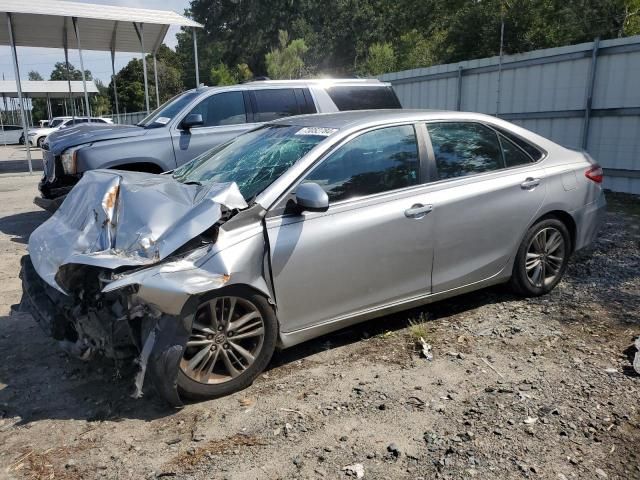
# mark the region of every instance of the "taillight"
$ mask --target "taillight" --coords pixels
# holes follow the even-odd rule
[[[596,164],[590,168],[586,171],[585,172],[585,176],[589,179],[599,184],[602,183],[603,179],[603,169],[597,164]]]

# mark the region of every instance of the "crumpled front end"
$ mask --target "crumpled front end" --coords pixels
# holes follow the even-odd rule
[[[139,372],[135,381],[135,397],[141,396],[145,376],[151,377],[158,392],[172,405],[182,405],[175,385],[182,352],[190,333],[198,295],[225,286],[236,271],[237,281],[247,282],[266,292],[268,288],[263,278],[263,239],[259,221],[251,228],[244,228],[244,242],[225,243],[220,227],[247,205],[235,184],[185,185],[163,175],[99,170],[87,173],[53,216],[32,233],[29,242],[29,256],[22,260],[23,308],[31,312],[40,325],[70,353],[86,360],[97,354],[117,359],[137,357]]]

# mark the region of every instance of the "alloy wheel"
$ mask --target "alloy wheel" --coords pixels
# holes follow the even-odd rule
[[[200,305],[197,310],[192,329],[180,366],[183,373],[196,382],[207,384],[221,384],[239,376],[251,366],[259,355],[264,343],[265,329],[264,320],[258,308],[252,302],[240,297],[231,296],[214,298]]]
[[[552,227],[546,227],[537,232],[530,242],[527,250],[525,267],[528,280],[535,287],[542,288],[553,283],[559,275],[565,260],[566,248],[564,239],[560,231]]]

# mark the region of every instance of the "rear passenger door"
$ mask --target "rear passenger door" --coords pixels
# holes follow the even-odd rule
[[[499,274],[516,251],[528,225],[534,219],[544,200],[546,190],[544,169],[518,144],[487,125],[473,122],[435,122],[427,124],[437,181],[432,186],[430,201],[433,205],[433,216],[435,224],[435,240],[432,282],[434,294],[478,282]]]
[[[203,126],[192,127],[188,130],[183,128],[179,122],[173,127],[171,133],[176,161],[178,166],[189,161],[204,152],[239,135],[253,126],[248,121],[248,104],[249,100],[245,91],[226,91],[214,93],[205,98],[189,111],[183,115],[182,120],[190,114],[202,114]]]

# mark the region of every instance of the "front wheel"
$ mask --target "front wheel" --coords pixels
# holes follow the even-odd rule
[[[180,362],[177,382],[181,394],[192,399],[209,399],[227,395],[248,387],[268,364],[275,349],[277,337],[277,320],[273,309],[265,298],[249,288],[232,286],[204,298],[196,310],[191,333]]]
[[[37,146],[41,149],[43,149],[43,145],[45,140],[45,137],[41,137],[37,139]]]
[[[569,257],[571,250],[571,241],[569,233],[564,223],[554,218],[548,218],[537,223],[529,229],[522,242],[517,253],[510,283],[515,292],[525,296],[539,296],[550,292],[561,279],[567,267]]]

